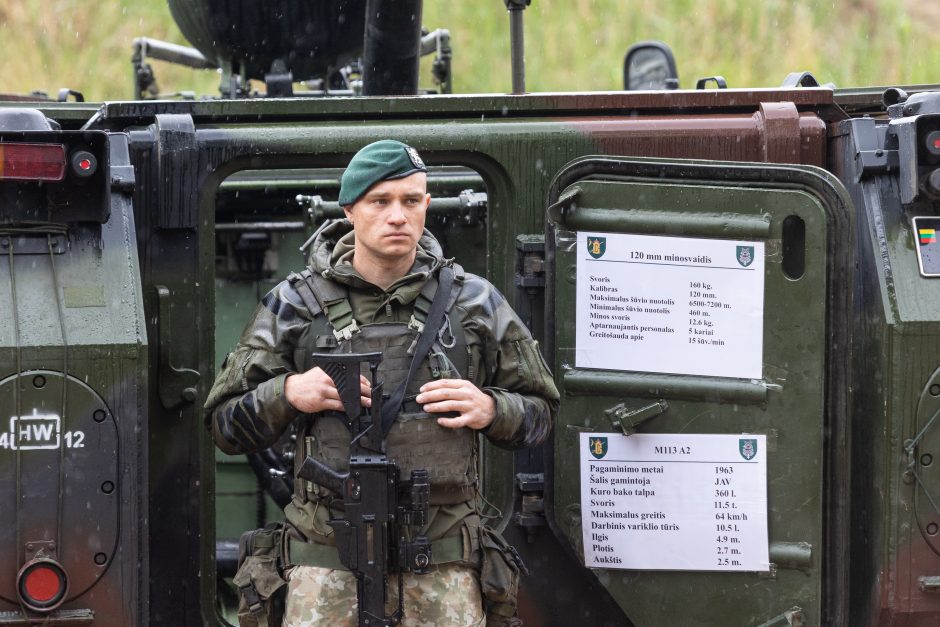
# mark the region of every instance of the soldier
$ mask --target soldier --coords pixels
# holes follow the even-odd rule
[[[404,625],[484,625],[484,606],[493,624],[505,623],[514,610],[515,584],[503,578],[510,560],[498,551],[480,549],[501,544],[481,523],[477,476],[477,431],[496,445],[508,449],[538,445],[548,436],[560,397],[534,339],[494,286],[444,258],[439,244],[423,226],[430,201],[425,165],[411,146],[385,139],[366,146],[353,157],[342,177],[339,200],[348,219],[322,227],[312,247],[307,271],[282,282],[263,298],[234,351],[227,357],[205,404],[206,419],[217,446],[230,455],[269,448],[292,422],[299,421],[296,461],[310,455],[337,469],[348,463],[349,432],[334,415],[343,408],[332,379],[310,362],[311,353],[382,351],[384,358],[379,370],[386,394],[403,380],[442,267],[454,267],[457,278],[448,301],[447,315],[427,358],[411,383],[388,439],[388,456],[397,462],[404,478],[412,468],[427,468],[431,479],[429,521],[423,532],[431,541],[435,566],[429,574],[404,573]],[[357,624],[355,577],[338,562],[328,518],[342,517],[335,495],[321,486],[297,480],[292,502],[284,509],[289,526],[288,589],[284,624],[292,626]],[[371,405],[369,380],[361,378],[361,405]],[[485,568],[497,581],[480,580],[482,561],[496,559]]]

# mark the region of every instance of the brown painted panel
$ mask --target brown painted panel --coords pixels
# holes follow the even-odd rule
[[[800,113],[794,102],[761,102],[753,113],[671,116],[643,115],[620,117],[562,118],[562,120],[593,140],[599,153],[629,156],[791,163],[824,167],[826,160],[826,124],[812,112]]]

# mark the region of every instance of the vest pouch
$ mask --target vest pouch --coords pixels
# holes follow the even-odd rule
[[[349,465],[349,447],[351,436],[345,424],[345,417],[338,412],[330,411],[314,416],[308,433],[312,439],[308,450],[304,451],[304,455],[309,455],[320,461],[337,472],[347,472]]]
[[[407,480],[414,469],[427,469],[432,488],[431,505],[453,504],[467,501],[472,495],[471,490],[476,482],[475,450],[476,434],[470,428],[452,429],[441,427],[436,421],[437,416],[422,412],[402,412],[397,418],[386,439],[386,455],[398,465],[402,479]],[[350,435],[343,422],[335,416],[323,415],[315,418],[310,430],[313,439],[310,454],[338,472],[348,471],[348,463]]]
[[[435,422],[439,416],[423,412],[413,400],[405,401],[386,437],[386,455],[398,465],[401,478],[406,481],[414,469],[427,469],[431,485],[430,505],[446,505],[466,502],[474,497],[477,477],[477,433],[470,428],[450,429],[442,427]],[[379,367],[379,377],[384,383],[386,393],[391,394],[407,376],[412,360],[411,345],[417,342],[419,334],[402,323],[364,324],[352,338],[341,342],[335,351],[357,353],[382,352],[383,360]],[[342,414],[333,411],[314,415],[309,427],[310,445],[302,454],[311,456],[338,472],[348,471],[350,434]],[[437,341],[409,383],[405,397],[412,400],[423,384],[435,379],[434,369],[439,377],[459,375],[459,369],[443,346]],[[321,332],[310,330],[307,340],[312,342]],[[306,356],[316,352],[312,346],[306,345]],[[369,376],[367,365],[363,364],[363,375]]]
[[[475,448],[475,432],[470,428],[451,429],[439,426],[435,420],[440,416],[422,412],[402,412],[390,430],[386,440],[388,457],[397,463],[402,478],[408,480],[413,469],[427,469],[432,487],[431,504],[452,504],[467,501],[466,491],[453,489],[470,487],[476,483]],[[439,496],[451,492],[457,495],[454,503],[441,501]]]
[[[238,569],[233,579],[233,583],[239,591],[239,602],[237,614],[240,627],[280,627],[282,620],[286,601],[287,587],[283,574],[283,564],[282,559],[284,535],[284,527],[282,523],[272,523],[264,528],[247,531],[240,536]]]
[[[525,567],[516,551],[498,532],[483,524],[478,527],[481,559],[480,570],[480,582],[488,626],[508,626],[521,624],[516,616],[518,591],[521,574]]]

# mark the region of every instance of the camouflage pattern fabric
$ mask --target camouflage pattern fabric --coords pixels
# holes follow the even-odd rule
[[[271,446],[301,414],[286,401],[283,390],[286,377],[303,369],[299,365],[312,348],[300,345],[300,339],[314,319],[293,286],[285,280],[266,295],[257,307],[234,351],[229,354],[209,393],[204,408],[206,423],[218,447],[228,454],[253,452]],[[483,432],[489,441],[500,447],[511,449],[538,445],[546,439],[559,406],[559,392],[531,334],[496,288],[483,278],[468,274],[454,308],[460,313],[468,357],[468,371],[462,374],[496,400],[496,418]],[[416,298],[427,279],[444,264],[440,245],[427,230],[419,242],[416,260],[411,272],[384,291],[365,281],[351,266],[354,238],[350,222],[341,220],[322,230],[309,258],[310,269],[347,288],[351,306],[358,325],[409,322]],[[288,520],[309,537],[319,537],[312,518],[316,507],[302,494],[297,494],[285,511]],[[304,459],[303,438],[297,437],[296,459]]]
[[[228,355],[203,406],[206,423],[218,448],[230,454],[258,451],[273,445],[294,421],[308,419],[286,401],[283,383],[290,374],[302,371],[304,360],[314,347],[302,340],[315,318],[289,281],[283,281],[261,300],[233,352]],[[559,406],[560,396],[535,340],[498,290],[486,280],[468,273],[453,309],[458,313],[465,341],[467,372],[461,374],[495,400],[496,417],[482,432],[491,443],[507,449],[535,446],[547,439]],[[421,288],[446,262],[439,244],[427,230],[420,239],[415,262],[409,273],[384,290],[369,283],[354,270],[352,262],[355,240],[350,222],[339,221],[323,229],[311,249],[310,270],[347,289],[351,311],[359,327],[380,323],[408,323]],[[485,625],[480,587],[474,569],[449,563],[428,576],[405,574],[406,625]],[[291,572],[286,625],[357,625],[355,579],[350,573],[300,565]],[[329,496],[321,499],[317,489],[308,494],[303,481],[296,481],[294,499],[285,509],[285,518],[312,542],[334,544],[326,520],[336,515]],[[424,533],[432,543],[475,517],[474,504],[470,501],[432,506]],[[295,460],[305,459],[304,441],[310,424],[298,436]],[[397,593],[397,582],[388,586]]]
[[[466,565],[446,564],[437,567],[435,571],[425,575],[404,574],[404,618],[400,624],[405,627],[482,627],[487,623],[482,608],[482,600],[474,569]],[[355,577],[348,571],[298,565],[288,572],[288,593],[283,627],[358,627]],[[389,583],[391,602],[386,608],[389,613],[396,607],[398,596],[397,575],[391,575]]]
[[[300,413],[286,402],[283,391],[285,377],[300,370],[296,358],[305,354],[297,342],[313,318],[290,283],[284,280],[263,298],[233,352],[228,355],[205,402],[204,411],[206,422],[218,447],[230,454],[253,452],[271,446]],[[469,273],[455,307],[461,313],[470,361],[466,377],[494,398],[497,416],[485,432],[488,439],[502,448],[517,448],[537,445],[546,439],[559,404],[559,394],[535,341],[502,295],[487,281]],[[351,253],[354,241],[350,223],[340,222],[323,231],[315,245],[310,268],[347,287],[355,319],[359,325],[390,322],[408,322],[416,298],[427,277],[442,266],[440,245],[427,230],[419,242],[418,256],[411,272],[384,291],[360,278],[351,265]]]

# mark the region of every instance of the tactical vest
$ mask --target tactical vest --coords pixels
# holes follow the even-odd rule
[[[474,498],[477,479],[476,432],[470,428],[450,429],[439,426],[435,420],[443,415],[426,413],[414,400],[421,386],[431,380],[445,378],[463,378],[470,362],[461,319],[454,305],[463,283],[462,269],[455,265],[457,277],[447,303],[445,322],[438,332],[427,357],[409,383],[401,409],[386,438],[386,455],[397,463],[403,479],[408,479],[412,470],[422,468],[428,471],[431,484],[430,504],[435,505],[456,504]],[[409,371],[415,346],[419,337],[438,283],[434,276],[428,280],[415,300],[410,323],[376,323],[359,326],[354,319],[346,287],[328,280],[308,269],[299,274],[292,274],[288,279],[313,315],[313,321],[300,336],[294,356],[297,372],[304,372],[312,367],[311,353],[349,352],[381,352],[384,358],[378,369],[379,381],[383,381],[386,395],[399,386]],[[337,471],[345,472],[348,468],[350,434],[341,413],[329,411],[311,415],[297,446],[298,460],[308,454]],[[297,480],[295,490],[302,500],[328,493],[325,488]],[[363,375],[369,377],[368,367],[363,364]]]

